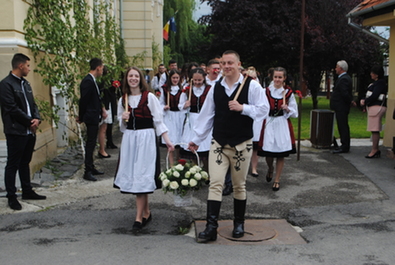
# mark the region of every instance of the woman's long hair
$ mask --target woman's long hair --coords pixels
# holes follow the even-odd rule
[[[167,88],[170,90],[173,84],[172,83],[171,77],[176,74],[178,74],[180,77],[178,84],[177,84],[181,90],[181,76],[179,71],[175,69],[172,69],[169,73],[166,83]]]
[[[122,93],[125,94],[131,94],[130,89],[130,87],[127,80],[128,80],[128,75],[131,70],[136,70],[139,74],[140,80],[139,84],[140,90],[141,92],[145,91],[149,91],[149,87],[146,81],[142,72],[139,68],[135,67],[129,67],[126,72],[124,76],[122,87]]]

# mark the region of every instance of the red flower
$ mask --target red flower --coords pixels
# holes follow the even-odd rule
[[[112,82],[112,86],[116,88],[118,88],[122,85],[121,84],[118,80],[116,80]]]
[[[157,97],[160,97],[161,93],[160,91],[156,91],[155,94]]]
[[[177,161],[179,162],[178,163],[184,166],[186,164],[186,160],[182,159],[181,159]]]
[[[303,98],[303,96],[300,90],[297,90],[295,91],[300,98]]]
[[[190,87],[184,87],[186,88],[182,89],[182,92],[185,93],[189,92]]]

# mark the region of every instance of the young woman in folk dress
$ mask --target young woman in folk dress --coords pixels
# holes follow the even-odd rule
[[[180,72],[174,69],[169,72],[169,76],[165,85],[162,86],[163,92],[159,99],[164,111],[164,116],[163,120],[169,130],[168,133],[171,142],[177,145],[181,142],[181,137],[183,125],[184,120],[186,111],[179,108],[179,103],[182,92],[182,88],[180,82]],[[174,165],[174,153],[173,151],[169,153],[169,161],[170,165]],[[175,157],[176,155],[176,162],[179,157],[179,147],[177,146]],[[166,144],[163,138],[162,140],[162,144]]]
[[[268,171],[266,177],[267,182],[271,181],[273,177],[274,166],[273,165],[275,157],[276,159],[276,169],[274,182],[272,187],[273,191],[278,191],[280,188],[280,179],[284,164],[285,159],[284,158],[289,156],[289,154],[296,152],[294,134],[292,125],[289,117],[298,118],[298,111],[297,104],[291,89],[283,86],[287,76],[285,68],[280,67],[274,68],[273,77],[273,83],[266,88],[266,93],[270,106],[270,110],[268,118],[264,120],[259,145],[258,156],[265,156],[268,167]]]
[[[184,93],[182,93],[180,100],[180,108],[188,110],[187,116],[184,123],[182,137],[182,143],[188,143],[192,140],[195,135],[193,128],[196,122],[197,117],[200,115],[200,111],[203,106],[204,102],[209,91],[212,86],[206,85],[205,78],[206,74],[202,68],[195,68],[191,70],[189,83],[192,84],[192,89],[190,85],[184,89]],[[208,153],[210,149],[211,144],[212,134],[210,133],[205,141],[204,140],[197,150],[199,157],[204,164],[204,169],[207,170],[207,163]],[[196,160],[196,156],[187,149],[188,145],[182,145],[181,156],[188,159]]]
[[[154,94],[148,92],[148,86],[141,71],[137,67],[132,67],[127,70],[124,78],[123,87],[123,95],[118,103],[118,117],[120,117],[120,128],[123,134],[119,158],[119,163],[114,183],[114,186],[120,189],[122,193],[127,193],[136,195],[136,217],[133,226],[133,230],[140,230],[153,218],[149,207],[148,198],[148,194],[153,193],[154,190],[161,187],[160,182],[157,177],[160,172],[160,165],[157,138],[157,136],[162,136],[166,144],[169,151],[173,151],[174,147],[167,134],[168,129],[163,122],[163,112],[162,107]]]

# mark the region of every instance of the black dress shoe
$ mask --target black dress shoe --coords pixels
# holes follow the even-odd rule
[[[223,197],[224,196],[230,195],[233,191],[233,186],[231,185],[226,185],[222,193]]]
[[[272,188],[273,191],[278,191],[280,188],[280,183],[278,182],[274,182]]]
[[[348,153],[349,151],[350,150],[346,150],[339,148],[341,149],[333,150],[332,153],[335,154],[344,153]]]
[[[151,212],[148,218],[144,218],[144,216],[142,220],[142,225],[143,227],[147,225],[152,219],[152,215]]]
[[[97,179],[93,176],[91,172],[85,172],[84,177],[83,175],[83,179],[90,181],[97,181]]]
[[[142,229],[143,227],[142,223],[137,221],[135,221],[132,228],[132,231],[138,231]]]
[[[112,156],[109,154],[106,155],[108,156],[102,155],[99,151],[98,153],[98,157],[101,158],[109,158]]]
[[[92,175],[103,175],[104,173],[105,172],[98,171],[95,167],[91,172]]]
[[[256,178],[259,177],[259,174],[257,173],[251,173],[251,177],[252,176]]]
[[[47,196],[39,195],[32,190],[32,191],[27,192],[23,192],[22,195],[22,199],[27,200],[45,200]]]
[[[374,158],[380,158],[381,154],[381,151],[379,150],[371,156],[367,155],[364,157],[369,159]]]
[[[11,209],[16,210],[21,210],[22,208],[21,204],[18,201],[16,197],[17,196],[13,197],[15,196],[8,198],[8,204]]]

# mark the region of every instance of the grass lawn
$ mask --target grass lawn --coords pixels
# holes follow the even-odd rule
[[[351,138],[369,138],[371,134],[370,132],[366,131],[367,123],[367,114],[363,112],[357,107],[352,107],[349,116],[349,124],[350,128]],[[312,98],[311,97],[302,99],[301,124],[301,139],[310,139],[310,113],[313,109]],[[318,109],[329,109],[329,99],[326,99],[326,97],[318,97]],[[295,137],[297,138],[298,126],[298,119],[291,118],[295,133]],[[334,134],[336,138],[339,138],[338,129],[337,131],[336,120],[335,123]],[[295,96],[297,102],[299,103],[299,97]],[[384,115],[383,120],[384,122],[385,117]]]

